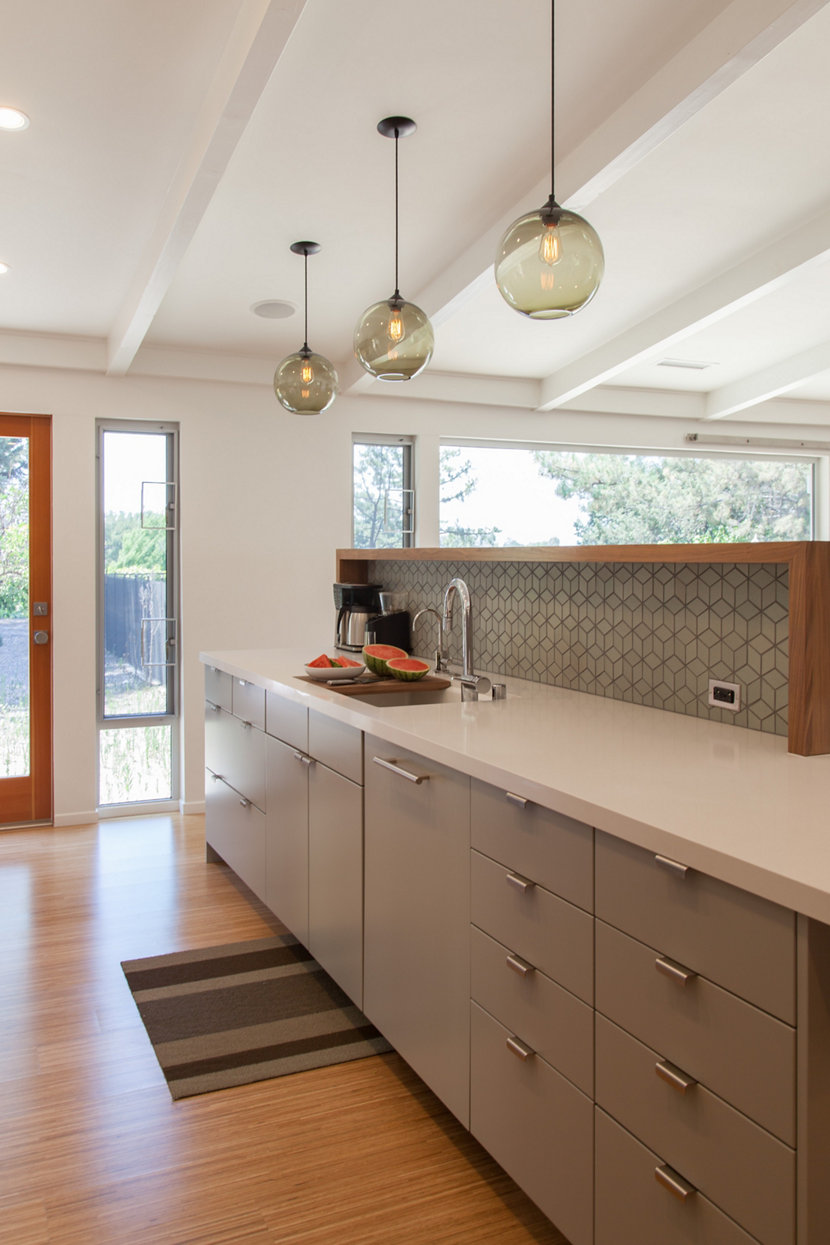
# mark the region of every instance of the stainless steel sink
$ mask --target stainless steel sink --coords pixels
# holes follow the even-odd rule
[[[454,683],[446,689],[431,691],[419,691],[402,687],[400,691],[390,692],[373,691],[370,683],[363,692],[350,694],[349,699],[372,704],[380,708],[388,708],[400,706],[430,705],[461,702],[461,689],[459,684]]]

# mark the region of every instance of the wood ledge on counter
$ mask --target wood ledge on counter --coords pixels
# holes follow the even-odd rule
[[[370,564],[382,561],[464,562],[695,564],[786,564],[789,569],[789,722],[788,748],[791,753],[807,756],[830,753],[830,542],[820,541],[661,545],[556,546],[513,548],[466,548],[344,549],[336,550],[336,578],[339,583],[370,583]]]

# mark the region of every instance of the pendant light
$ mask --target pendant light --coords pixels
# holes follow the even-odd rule
[[[555,67],[555,0],[551,0],[551,195],[543,207],[516,220],[504,234],[495,260],[495,275],[498,289],[508,304],[516,310],[534,319],[554,319],[572,315],[590,302],[599,287],[604,271],[604,256],[601,242],[593,227],[577,213],[564,209],[557,203],[553,186],[554,177]]]
[[[369,307],[359,321],[354,333],[354,354],[365,370],[378,379],[389,381],[405,381],[419,374],[429,364],[434,348],[434,333],[426,314],[414,304],[404,300],[399,292],[398,273],[398,140],[414,132],[417,124],[409,118],[396,116],[382,119],[376,126],[381,135],[395,139],[395,291],[391,297]]]
[[[292,413],[305,414],[315,414],[323,412],[331,406],[337,394],[338,379],[334,366],[323,356],[312,352],[308,345],[308,256],[320,251],[320,245],[310,241],[299,241],[291,244],[290,251],[304,256],[305,295],[304,300],[305,324],[304,344],[299,351],[286,357],[277,367],[274,377],[274,391],[282,406]]]

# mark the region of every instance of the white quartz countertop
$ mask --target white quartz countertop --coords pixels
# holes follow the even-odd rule
[[[308,652],[288,648],[202,652],[200,660],[363,730],[383,740],[502,787],[625,839],[830,924],[830,756],[804,757],[788,754],[786,739],[600,697],[495,675],[509,689],[506,700],[383,707],[382,698],[371,704],[300,679]]]

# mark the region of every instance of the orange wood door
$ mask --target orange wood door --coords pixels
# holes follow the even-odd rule
[[[0,413],[0,824],[50,820],[52,815],[52,650],[51,550],[51,417]]]

